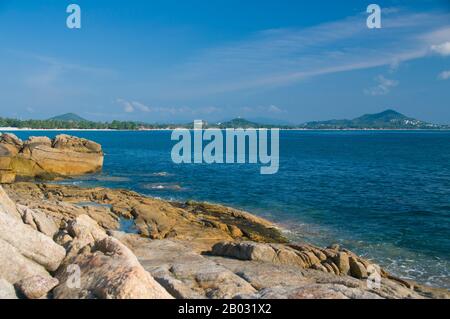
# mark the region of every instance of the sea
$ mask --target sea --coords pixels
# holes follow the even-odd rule
[[[384,267],[395,275],[432,286],[450,289],[450,131],[280,131],[280,161],[278,174],[261,176],[259,164],[173,164],[170,151],[176,142],[171,141],[171,131],[14,131],[18,137],[25,139],[30,136],[50,136],[65,133],[93,140],[101,144],[105,153],[104,169],[101,173],[58,182],[82,187],[97,186],[130,189],[149,196],[178,201],[197,200],[222,204],[245,210],[268,219],[278,224],[292,241],[305,241],[322,246],[338,243]]]

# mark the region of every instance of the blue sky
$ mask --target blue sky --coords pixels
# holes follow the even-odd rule
[[[270,119],[276,122],[302,123],[306,121],[336,118],[350,118],[391,108],[414,117],[438,123],[450,123],[450,1],[431,0],[387,1],[286,1],[153,0],[149,1],[89,0],[32,0],[10,1],[0,0],[0,104],[0,117],[45,118],[71,111],[91,120],[110,121],[114,119],[153,122],[178,122],[196,119],[219,121],[239,116],[252,119]],[[382,7],[382,30],[369,30],[366,26],[366,6],[374,2]],[[79,4],[82,10],[82,29],[72,31],[66,27],[66,6],[71,3]]]

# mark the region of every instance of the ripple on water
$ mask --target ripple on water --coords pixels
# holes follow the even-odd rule
[[[180,185],[175,183],[148,183],[146,184],[142,184],[141,187],[142,189],[151,190],[164,190],[181,191],[185,189]]]

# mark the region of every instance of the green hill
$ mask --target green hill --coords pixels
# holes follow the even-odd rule
[[[48,119],[51,121],[56,121],[73,122],[87,122],[89,121],[81,117],[76,114],[72,113],[67,113],[62,115],[61,115]]]
[[[227,128],[241,128],[245,129],[250,128],[267,128],[278,127],[283,128],[288,126],[284,125],[278,125],[266,124],[258,123],[241,118],[236,118],[229,121],[217,123],[209,125],[207,126],[210,127],[216,127],[224,129]]]
[[[255,123],[241,118],[237,118],[226,122],[220,123],[219,126],[229,128],[255,128],[259,127],[260,124]]]
[[[423,121],[408,117],[400,113],[393,110],[387,110],[380,113],[372,114],[367,114],[352,120],[345,119],[341,120],[318,121],[305,123],[300,127],[311,129],[432,129],[439,128],[442,126],[429,123]]]

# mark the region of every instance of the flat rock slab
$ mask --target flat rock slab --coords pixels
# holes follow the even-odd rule
[[[49,271],[55,271],[60,265],[66,254],[65,249],[57,244],[49,237],[35,230],[31,226],[25,225],[22,221],[4,213],[0,212],[0,240],[12,246],[15,250],[28,259],[42,266]]]
[[[150,272],[157,281],[174,296],[178,298],[203,298],[226,299],[233,298],[239,295],[250,294],[256,293],[256,290],[246,281],[228,269],[214,262],[195,252],[180,242],[169,240],[151,240],[139,238],[134,235],[128,235],[117,232],[112,234],[129,246],[137,256],[145,269]]]
[[[168,292],[157,283],[147,271],[146,272],[137,259],[129,249],[117,240],[111,237],[107,237],[101,240],[96,240],[94,246],[89,250],[87,246],[75,256],[68,259],[58,271],[56,275],[61,284],[55,288],[53,292],[54,297],[58,299],[167,299],[173,298]]]

